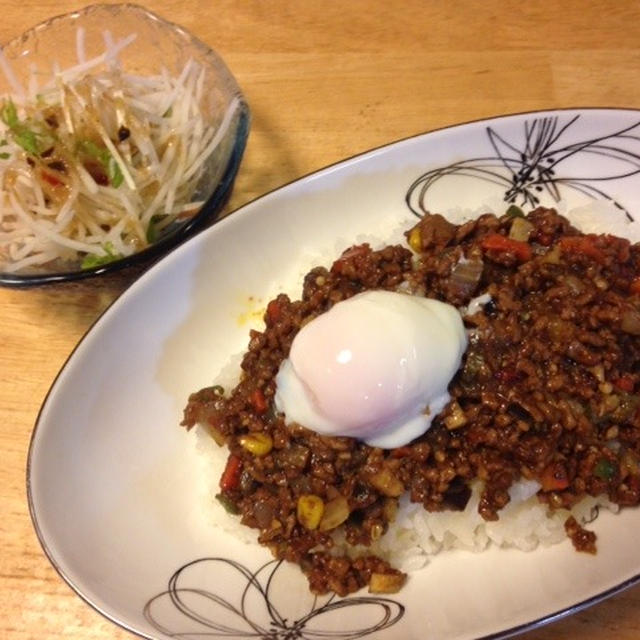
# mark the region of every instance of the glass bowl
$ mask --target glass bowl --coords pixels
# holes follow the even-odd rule
[[[0,126],[5,126],[0,145],[0,205],[8,212],[0,215],[0,286],[23,287],[69,281],[105,274],[157,258],[216,218],[230,193],[244,151],[249,130],[250,111],[237,82],[218,54],[183,28],[165,20],[142,7],[131,4],[107,5],[98,4],[45,21],[4,46],[0,58]],[[25,160],[44,186],[38,187],[47,207],[57,196],[64,205],[74,183],[86,186],[115,200],[122,199],[142,203],[139,213],[124,210],[123,217],[139,215],[143,222],[122,221],[121,228],[137,225],[137,237],[118,238],[118,252],[109,239],[98,247],[99,256],[70,246],[62,250],[63,255],[41,264],[24,265],[15,271],[15,263],[27,249],[27,242],[36,243],[41,254],[51,255],[41,248],[53,245],[28,239],[15,229],[17,219],[54,244],[78,215],[67,206],[66,214],[43,213],[36,208],[42,197],[29,194],[31,210],[19,199],[20,217],[15,214],[14,202],[7,194],[26,170]],[[60,92],[62,107],[54,113],[50,132],[44,124],[35,150],[29,132],[30,115],[21,105],[32,105],[46,97],[47,86],[78,73],[95,75],[117,73],[119,78],[136,78],[133,99],[138,99],[138,88],[157,109],[170,105],[162,114],[132,116],[137,106],[131,101],[120,115],[105,115],[103,94],[94,100],[94,110],[68,124],[63,102],[88,99],[79,84]],[[167,131],[184,131],[195,118],[178,114],[189,99],[196,106],[202,126],[197,136],[192,129],[189,144],[183,144],[182,177],[190,176],[191,181],[183,196],[181,214],[162,188],[176,172],[161,180],[157,177],[170,145]],[[164,126],[161,146],[149,151],[135,136],[155,126]],[[92,233],[94,243],[101,230],[116,235],[115,222],[93,222],[80,240]],[[127,161],[142,156],[155,157],[155,164],[127,172]],[[9,169],[6,137],[11,136],[13,157],[20,156],[24,164],[20,171]],[[102,128],[92,129],[93,139],[79,141],[84,120],[95,122],[96,114]],[[145,83],[165,77],[174,84],[155,95]],[[193,90],[190,97],[172,106],[171,98],[185,86]],[[103,215],[103,205],[84,199],[84,217],[88,201],[91,214]],[[113,92],[121,91],[111,104],[115,114],[123,89],[116,81]],[[158,215],[150,216],[157,198],[161,203]],[[68,141],[59,153],[56,139]],[[199,139],[207,141],[195,152],[195,144]],[[72,169],[57,175],[55,169],[66,169],[65,163]],[[96,131],[103,131],[106,137],[96,139]],[[49,216],[43,229],[41,215]],[[78,65],[90,66],[94,65],[88,72]],[[84,102],[77,102],[83,115]],[[129,127],[129,117],[138,123]]]

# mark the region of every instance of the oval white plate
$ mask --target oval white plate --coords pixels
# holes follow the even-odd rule
[[[301,274],[324,253],[335,257],[341,249],[367,236],[385,237],[416,220],[411,209],[447,210],[457,207],[476,209],[486,201],[554,204],[559,199],[574,207],[598,198],[618,205],[602,219],[602,226],[624,234],[628,216],[640,211],[640,112],[628,110],[576,110],[515,115],[449,128],[389,145],[328,168],[260,198],[177,249],[145,274],[108,309],[77,347],[53,385],[39,415],[29,454],[28,487],[31,512],[43,549],[65,580],[88,602],[119,625],[149,638],[259,637],[280,638],[360,638],[374,633],[376,638],[463,639],[509,635],[588,605],[640,579],[640,563],[635,532],[640,529],[640,509],[601,515],[593,526],[600,539],[596,557],[575,553],[568,542],[529,553],[494,548],[480,554],[459,551],[443,553],[411,578],[403,592],[389,598],[312,599],[297,569],[270,563],[269,552],[214,529],[204,504],[210,498],[193,438],[178,426],[188,393],[212,382],[229,356],[243,349],[257,311],[282,287],[298,294]]]

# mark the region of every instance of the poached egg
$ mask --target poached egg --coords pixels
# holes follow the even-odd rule
[[[275,408],[284,414],[286,423],[296,423],[324,435],[355,437],[372,446],[391,448],[403,446],[422,434],[429,428],[434,417],[443,409],[450,399],[447,387],[458,368],[467,345],[467,339],[461,316],[455,307],[433,299],[386,291],[367,291],[340,302],[305,325],[295,337],[288,357],[282,364],[276,377]]]

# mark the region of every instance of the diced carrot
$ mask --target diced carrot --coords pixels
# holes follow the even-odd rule
[[[543,491],[554,491],[566,489],[569,485],[569,480],[565,466],[558,461],[547,466],[542,473],[540,480]]]
[[[512,253],[516,258],[522,262],[529,260],[532,255],[532,250],[530,245],[526,242],[512,239],[497,233],[490,233],[482,239],[482,248],[486,250],[491,250],[506,253]]]
[[[281,316],[282,311],[281,306],[277,299],[274,299],[269,302],[266,309],[266,315],[268,324],[273,324],[279,320]]]
[[[584,255],[591,258],[601,264],[605,262],[606,257],[604,253],[596,244],[597,236],[593,235],[586,235],[584,236],[568,236],[562,237],[559,241],[559,246],[563,252]]]
[[[391,457],[396,458],[403,458],[411,455],[411,447],[405,446],[391,450]]]
[[[232,490],[238,487],[242,468],[242,460],[238,457],[234,455],[230,455],[228,459],[223,473],[220,480],[220,488],[224,491]]]
[[[636,294],[640,295],[640,276],[632,280],[632,281],[629,287],[629,290],[631,294]]]
[[[265,413],[268,408],[268,404],[262,390],[257,387],[250,396],[250,402],[256,413],[261,414]]]
[[[353,246],[344,251],[341,255],[333,264],[330,272],[339,274],[344,272],[344,271],[348,266],[351,260],[365,255],[371,252],[370,246],[366,243]]]
[[[627,393],[631,393],[634,388],[634,382],[630,375],[624,375],[619,378],[613,381],[613,384],[621,390]]]

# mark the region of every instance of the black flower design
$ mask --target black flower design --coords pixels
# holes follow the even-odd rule
[[[309,595],[305,603],[301,605],[297,596],[300,589],[307,589],[306,585],[292,584],[291,578],[282,574],[282,561],[272,560],[253,573],[239,562],[226,558],[213,557],[195,560],[178,569],[170,578],[167,589],[150,599],[144,610],[145,617],[156,630],[175,638],[201,639],[214,637],[257,638],[264,640],[317,640],[321,639],[354,640],[383,631],[398,622],[404,614],[404,606],[389,598],[369,596],[357,596],[338,598],[334,595],[323,598]],[[360,608],[357,616],[343,616],[344,609]]]
[[[640,174],[640,121],[607,134],[583,140],[571,135],[571,128],[582,116],[576,115],[568,118],[553,116],[525,120],[522,139],[517,142],[508,140],[492,127],[486,129],[490,150],[488,156],[471,158],[431,170],[421,176],[410,186],[406,197],[407,205],[419,217],[429,210],[427,202],[428,191],[436,182],[451,175],[476,178],[498,185],[503,189],[505,202],[530,206],[538,205],[543,192],[555,202],[560,201],[563,189],[570,189],[595,199],[607,200],[616,205],[630,221],[634,219],[626,209],[600,187],[601,183]],[[609,158],[610,173],[603,175],[601,163],[596,174],[591,176],[585,168],[590,164],[570,162],[577,159],[588,159],[589,155]]]

